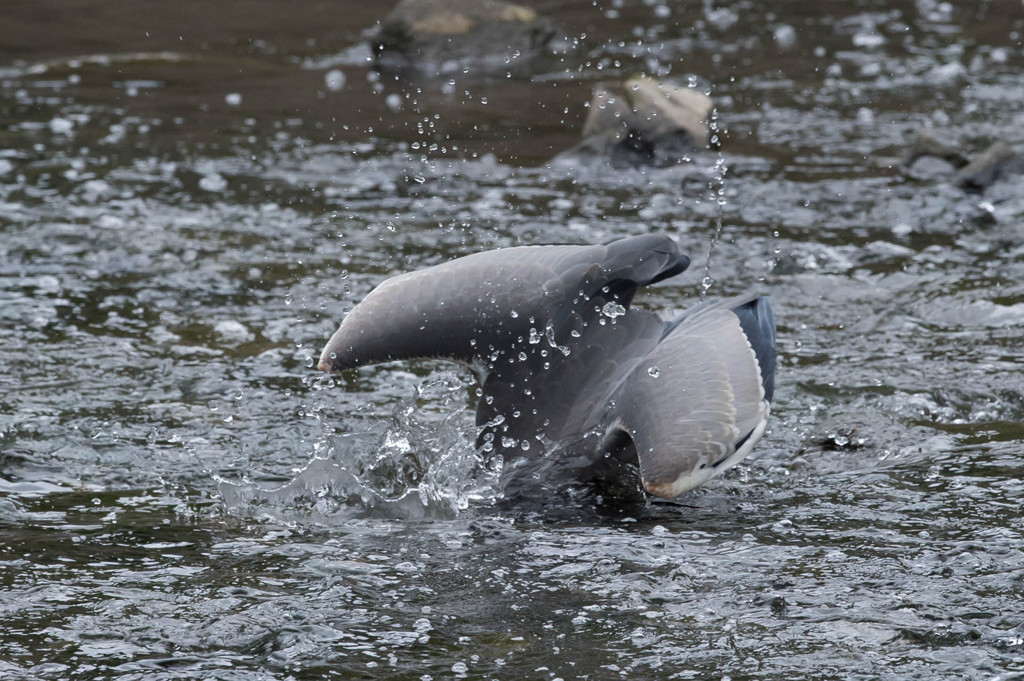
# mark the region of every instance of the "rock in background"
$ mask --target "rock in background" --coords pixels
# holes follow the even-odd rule
[[[958,148],[941,141],[929,132],[921,131],[906,149],[901,162],[906,174],[915,179],[928,179],[950,175],[958,169],[968,164],[969,158]]]
[[[1003,141],[997,141],[992,144],[982,153],[956,173],[955,183],[960,187],[968,191],[981,192],[997,182],[1015,175],[1020,176],[1024,171],[1024,158]]]
[[[556,23],[539,15],[531,8],[495,0],[402,0],[382,22],[371,42],[377,67],[387,70],[410,71],[433,76],[461,72],[486,74],[522,70],[547,50],[558,32]]]
[[[921,180],[948,178],[957,186],[969,192],[982,192],[998,182],[1024,174],[1024,157],[1003,141],[995,141],[984,151],[972,159],[958,147],[944,143],[928,132],[921,131],[905,151],[902,161],[904,172],[911,178]]]
[[[596,87],[582,133],[583,141],[566,155],[597,155],[607,157],[614,166],[656,165],[665,166],[688,161],[692,154],[707,148],[709,140],[708,123],[713,107],[710,97],[701,92],[669,82],[657,81],[643,75],[618,83],[602,83]]]

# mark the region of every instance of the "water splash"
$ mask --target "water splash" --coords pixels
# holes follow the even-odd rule
[[[710,242],[705,267],[705,273],[701,282],[700,299],[704,300],[713,285],[714,281],[711,275],[711,267],[714,254],[720,241],[723,228],[724,217],[724,207],[727,202],[725,192],[725,176],[729,170],[722,152],[718,151],[711,178],[708,184],[709,193],[713,195],[716,204],[714,222],[714,230]],[[717,109],[713,109],[709,126],[712,133],[712,140],[717,140]]]
[[[468,416],[464,399],[469,381],[455,372],[442,372],[417,386],[412,396],[399,402],[389,419],[367,432],[328,435],[314,447],[313,457],[291,481],[277,488],[267,488],[247,482],[238,483],[219,479],[218,484],[228,512],[300,525],[334,525],[356,518],[374,517],[397,518],[453,518],[472,505],[489,505],[499,497],[498,481],[502,470],[501,457],[477,451],[473,444],[475,430]]]

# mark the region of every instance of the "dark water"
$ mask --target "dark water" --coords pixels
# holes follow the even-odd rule
[[[1008,179],[978,196],[940,179],[907,179],[897,165],[903,146],[922,127],[975,153],[996,138],[1024,148],[1024,10],[1019,2],[795,2],[779,3],[537,2],[570,35],[567,52],[539,65],[535,78],[396,81],[369,70],[362,34],[390,8],[355,2],[81,3],[16,0],[0,7],[0,675],[13,679],[343,678],[1016,679],[1024,677],[1024,181]],[[680,284],[660,285],[644,299],[655,308],[685,307],[708,285],[713,296],[760,288],[773,295],[782,358],[771,430],[746,463],[674,504],[619,503],[575,487],[538,490],[534,501],[501,502],[497,462],[480,460],[472,449],[468,378],[432,362],[373,368],[347,379],[320,377],[311,363],[345,311],[386,275],[486,248],[532,242],[597,242],[648,230],[673,234],[695,260]],[[723,148],[676,169],[628,170],[549,160],[575,143],[594,81],[642,71],[711,89]]]

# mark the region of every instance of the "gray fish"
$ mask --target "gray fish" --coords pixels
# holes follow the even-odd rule
[[[319,369],[336,372],[368,364],[413,358],[442,357],[472,365],[483,390],[477,407],[478,446],[506,457],[577,456],[595,462],[608,457],[638,463],[641,481],[649,494],[672,498],[701,484],[743,459],[763,435],[770,411],[776,359],[774,318],[767,298],[755,295],[704,301],[667,322],[654,312],[630,307],[638,288],[680,274],[690,264],[671,237],[645,234],[595,246],[562,245],[514,247],[473,254],[437,266],[392,277],[370,292],[348,315],[320,354]]]

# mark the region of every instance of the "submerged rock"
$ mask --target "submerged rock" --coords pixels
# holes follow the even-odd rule
[[[378,67],[396,70],[413,70],[432,75],[445,74],[467,69],[489,72],[518,69],[544,52],[557,34],[555,23],[539,15],[532,8],[495,0],[402,0],[383,21],[372,39],[372,47]]]
[[[712,109],[711,97],[695,90],[641,76],[619,83],[602,83],[596,87],[584,126],[582,142],[567,154],[590,154],[608,157],[613,165],[670,165],[687,161],[693,153],[707,148],[709,140],[708,123]]]

